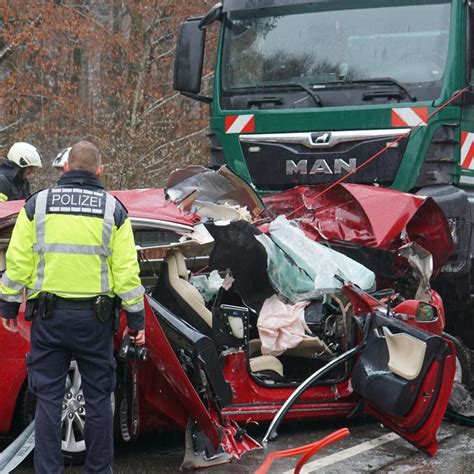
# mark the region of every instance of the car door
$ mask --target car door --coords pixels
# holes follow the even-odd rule
[[[436,453],[438,446],[436,435],[446,409],[452,388],[455,369],[455,349],[451,342],[439,336],[409,325],[394,317],[381,312],[375,312],[367,342],[356,363],[352,375],[352,387],[365,401],[365,412],[376,418],[415,446],[431,456]]]
[[[186,417],[195,420],[205,433],[214,448],[218,447],[222,437],[222,430],[217,421],[211,414],[209,407],[205,406],[184,369],[183,361],[178,360],[175,352],[182,352],[189,361],[189,365],[199,364],[198,372],[202,370],[207,378],[211,374],[215,376],[208,382],[213,384],[214,391],[220,394],[220,398],[228,402],[232,395],[228,386],[219,370],[219,364],[212,341],[175,316],[148,294],[145,299],[147,343],[151,363],[155,365],[163,376],[166,392],[173,396],[177,409],[186,413]]]
[[[188,422],[186,433],[187,442],[193,449],[188,450],[183,465],[189,467],[206,467],[217,464],[228,462],[233,458],[239,459],[244,453],[254,449],[261,449],[260,445],[228,418],[221,415],[220,411],[222,407],[230,403],[233,395],[230,386],[224,378],[220,362],[212,339],[200,333],[169,311],[151,296],[146,295],[145,300],[147,344],[149,351],[149,362],[154,365],[162,376],[158,385],[155,379],[152,390],[145,396],[150,397],[166,397],[167,406],[175,413],[181,413]],[[198,453],[187,460],[188,451]],[[168,414],[163,413],[165,420]]]

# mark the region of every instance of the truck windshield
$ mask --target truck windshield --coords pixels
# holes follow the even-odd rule
[[[303,83],[310,86],[320,94],[326,88],[344,87],[344,83],[381,78],[394,79],[416,93],[427,85],[440,85],[443,78],[447,58],[451,4],[448,0],[395,0],[391,2],[377,0],[353,1],[318,1],[311,6],[235,11],[228,14],[225,24],[222,65],[222,85],[224,90],[231,93],[276,87],[280,84]],[[368,87],[369,82],[359,84],[359,88]]]

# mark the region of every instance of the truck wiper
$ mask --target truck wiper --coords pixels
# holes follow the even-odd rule
[[[308,93],[308,94],[313,100],[318,107],[322,107],[322,102],[320,96],[315,92],[308,86],[300,82],[291,81],[289,82],[274,82],[265,84],[261,84],[260,87],[265,88],[299,88],[304,91]]]
[[[343,81],[333,81],[325,83],[324,85],[330,85],[335,84],[339,85],[364,84],[381,84],[379,85],[390,84],[394,85],[397,87],[406,94],[406,95],[411,101],[416,102],[417,98],[410,93],[406,86],[401,83],[394,78],[386,77],[381,78],[358,79]]]
[[[264,107],[266,105],[274,105],[276,106],[283,105],[283,101],[281,98],[277,97],[263,97],[261,98],[256,98],[248,100],[247,105],[249,107],[256,106],[260,106]]]
[[[374,90],[368,91],[363,93],[362,100],[367,101],[378,98],[382,98],[402,100],[406,97],[406,93],[401,90]]]

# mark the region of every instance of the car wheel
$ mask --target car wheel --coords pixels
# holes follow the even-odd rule
[[[466,347],[461,341],[460,339],[448,333],[443,332],[442,335],[445,338],[453,342],[456,348],[456,370],[455,374],[454,381],[455,382],[465,385],[468,390],[472,388],[472,375],[471,366],[471,358],[470,351]]]
[[[67,374],[64,399],[62,403],[61,426],[62,437],[61,444],[65,465],[75,465],[84,463],[86,449],[84,437],[84,427],[86,410],[84,397],[82,389],[82,381],[76,360],[71,360],[70,366]],[[24,393],[23,406],[23,426],[27,426],[33,420],[36,407],[36,398],[27,388]],[[115,415],[115,394],[112,392],[111,397],[112,410]]]

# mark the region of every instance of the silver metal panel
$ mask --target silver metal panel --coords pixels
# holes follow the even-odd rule
[[[302,145],[308,148],[317,149],[332,148],[341,143],[384,138],[391,139],[395,139],[410,132],[411,128],[405,128],[401,129],[364,130],[348,131],[320,132],[279,133],[269,134],[245,134],[238,136],[241,143],[266,143]],[[315,140],[312,135],[315,133],[319,135]]]
[[[134,230],[143,229],[154,229],[167,230],[174,231],[180,233],[187,233],[193,231],[193,227],[183,224],[175,223],[167,221],[156,219],[130,217],[131,225]]]

